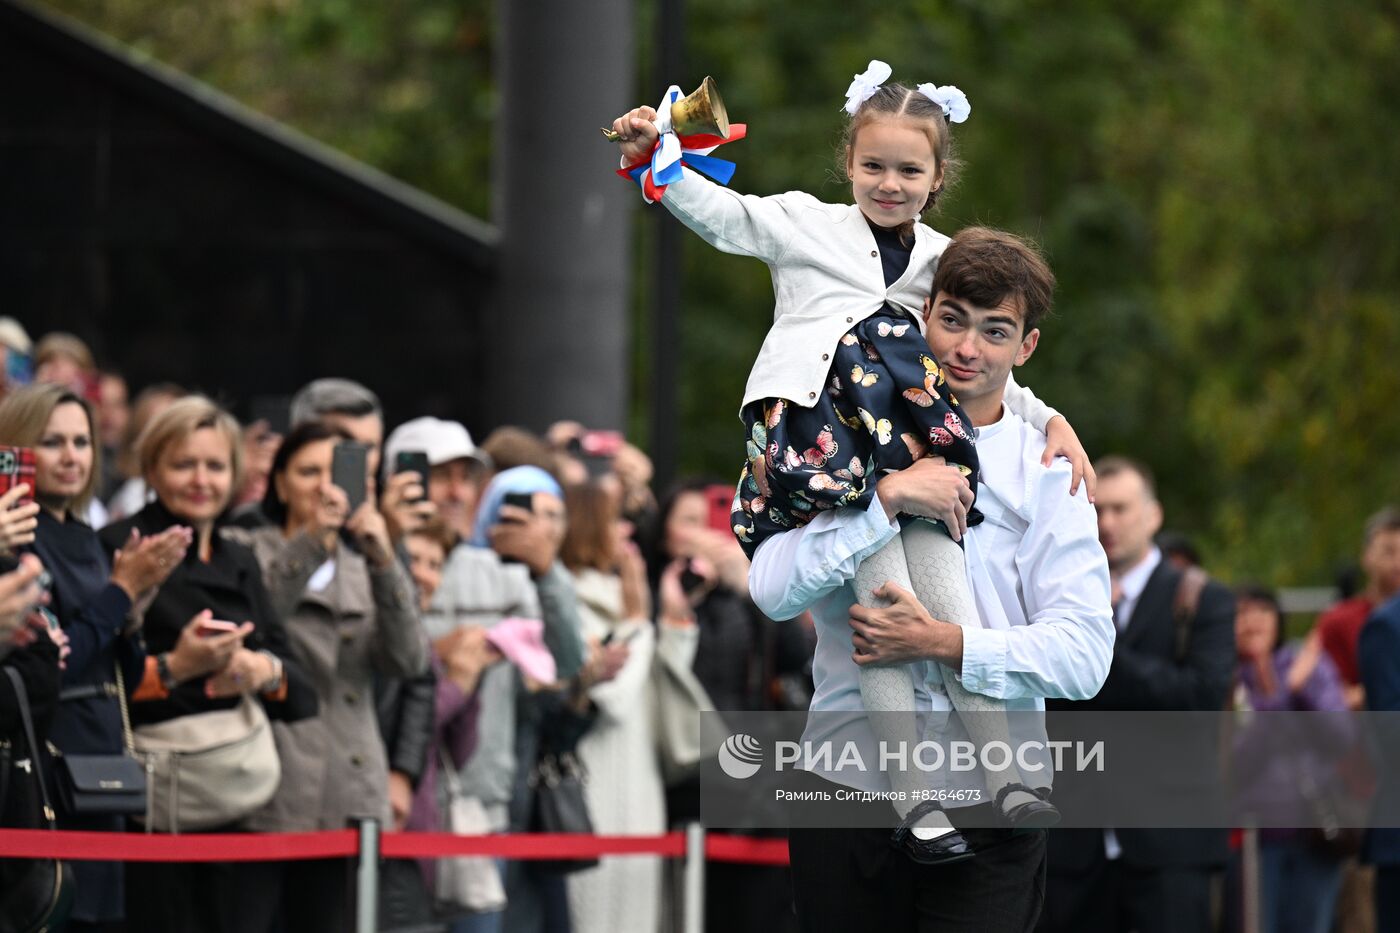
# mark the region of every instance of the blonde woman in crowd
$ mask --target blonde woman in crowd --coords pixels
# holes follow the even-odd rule
[[[234,418],[207,398],[190,395],[175,402],[149,423],[139,443],[140,472],[156,498],[132,517],[104,528],[98,536],[109,552],[125,545],[134,529],[143,539],[179,525],[192,531],[191,546],[141,615],[148,655],[142,681],[132,696],[130,715],[135,729],[203,712],[234,709],[246,695],[262,706],[271,720],[294,721],[317,713],[317,694],[289,647],[284,626],[268,595],[256,557],[248,548],[217,533],[239,481],[242,431]],[[259,870],[246,863],[131,863],[127,865],[127,917],[129,928],[147,933],[266,933],[272,920],[268,899],[248,896],[257,885]],[[209,831],[241,830],[242,817]]]
[[[64,754],[121,755],[124,747],[123,724],[117,693],[119,682],[132,690],[142,678],[146,655],[140,636],[127,625],[132,604],[151,597],[183,558],[191,540],[188,528],[174,527],[148,537],[129,537],[115,553],[105,548],[83,518],[97,482],[100,466],[92,407],[65,386],[36,384],[15,390],[0,403],[0,444],[33,449],[35,464],[33,503],[13,509],[10,514],[33,514],[32,543],[25,548],[40,558],[50,578],[48,609],[64,633],[69,651],[62,675],[62,691],[49,739]],[[94,930],[123,919],[123,865],[118,862],[74,862],[78,895],[68,930]],[[125,828],[123,817],[104,814],[85,816],[63,813],[61,829],[118,832]],[[23,483],[1,500],[30,490]]]

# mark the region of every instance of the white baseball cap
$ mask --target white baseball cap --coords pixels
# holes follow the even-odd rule
[[[442,420],[431,416],[424,416],[401,424],[390,434],[385,444],[385,458],[391,465],[401,451],[424,451],[432,467],[462,458],[470,459],[489,469],[492,465],[489,456],[475,445],[467,429],[459,422]]]
[[[0,317],[0,343],[21,354],[28,355],[32,349],[32,340],[21,323],[12,317]]]

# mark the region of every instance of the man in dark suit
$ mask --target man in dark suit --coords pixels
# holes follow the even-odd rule
[[[1234,660],[1234,597],[1225,586],[1172,566],[1152,541],[1163,521],[1151,472],[1141,463],[1114,456],[1096,464],[1099,535],[1109,562],[1117,640],[1107,681],[1094,699],[1082,702],[1050,702],[1048,707],[1063,710],[1221,710],[1226,705]],[[1042,933],[1165,933],[1172,930],[1199,933],[1210,930],[1210,879],[1228,861],[1227,829],[1062,829],[1049,832],[1047,897],[1038,930]]]
[[[1361,676],[1368,710],[1391,712],[1400,711],[1400,595],[1390,599],[1375,609],[1361,630],[1358,652]],[[1400,828],[1372,829],[1367,835],[1364,852],[1365,860],[1378,866],[1374,888],[1378,933],[1400,933]],[[1379,735],[1378,750],[1388,759],[1381,762],[1385,773],[1393,774],[1400,745],[1393,733]],[[1392,801],[1386,809],[1394,809]]]

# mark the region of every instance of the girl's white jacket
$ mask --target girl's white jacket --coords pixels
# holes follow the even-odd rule
[[[924,300],[930,293],[936,262],[950,239],[921,223],[915,223],[915,241],[907,270],[887,289],[876,239],[857,206],[824,204],[806,193],[796,191],[765,197],[741,195],[685,168],[683,179],[667,187],[662,203],[684,224],[723,252],[760,258],[770,267],[775,297],[774,320],[748,378],[742,405],[764,398],[785,398],[805,407],[813,406],[825,386],[831,355],[841,336],[887,302],[920,320]],[[1009,379],[1004,403],[1040,431],[1057,413]]]

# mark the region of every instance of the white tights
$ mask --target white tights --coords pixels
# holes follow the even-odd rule
[[[966,580],[964,550],[937,525],[921,520],[906,523],[899,536],[862,562],[855,575],[856,600],[864,607],[884,607],[891,601],[874,596],[874,590],[890,581],[912,592],[934,618],[968,627],[981,625]],[[867,665],[860,668],[860,684],[864,708],[875,715],[870,718],[877,739],[893,750],[901,742],[910,753],[923,737],[919,735],[914,703],[914,678],[919,674],[912,665]],[[956,673],[944,667],[942,678],[954,710],[979,713],[962,719],[971,740],[981,749],[994,740],[1011,744],[1006,717],[988,714],[1005,710],[1005,702],[965,690]],[[916,794],[928,789],[917,768],[891,769],[892,790],[904,792],[905,800],[893,804],[902,819],[920,801]],[[1023,781],[1015,764],[1005,770],[985,773],[988,790],[994,799],[1004,786]],[[936,835],[952,830],[945,816],[937,810],[920,819],[917,826]],[[1004,811],[1035,798],[1020,790],[1008,792],[1002,805]]]

